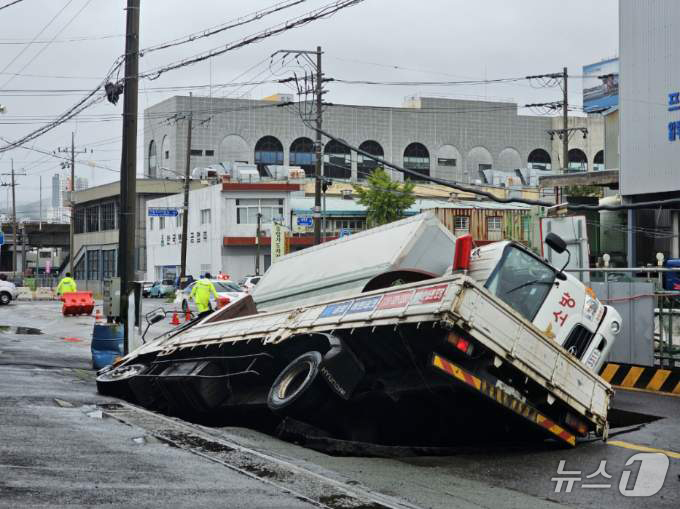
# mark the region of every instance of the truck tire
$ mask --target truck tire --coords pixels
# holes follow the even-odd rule
[[[136,376],[146,370],[147,366],[143,364],[131,364],[117,367],[111,370],[105,372],[97,376],[96,380],[97,390],[99,394],[107,396],[112,396],[130,401],[134,400],[134,396],[130,388],[129,383],[130,379]]]
[[[11,301],[11,296],[9,293],[5,292],[1,292],[0,295],[0,305],[8,305]]]
[[[267,397],[267,406],[274,412],[294,416],[309,409],[316,407],[327,397],[329,391],[325,383],[319,379],[319,367],[323,358],[321,353],[317,351],[310,351],[301,355],[288,364],[274,380]]]

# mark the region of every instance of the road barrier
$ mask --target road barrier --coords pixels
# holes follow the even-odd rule
[[[85,314],[88,315],[92,313],[95,303],[92,297],[92,292],[69,292],[62,295],[61,299],[63,302],[62,312],[64,316]]]
[[[33,300],[33,294],[32,290],[28,287],[17,287],[17,300]]]
[[[53,289],[49,287],[38,287],[35,292],[35,300],[54,300],[55,296]]]
[[[627,389],[642,390],[680,395],[680,369],[666,369],[659,367],[655,367],[632,365],[613,363],[606,363],[603,367],[600,376],[605,380],[615,386]]]

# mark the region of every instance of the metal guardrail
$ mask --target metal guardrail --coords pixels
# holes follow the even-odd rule
[[[667,273],[680,273],[680,268],[672,268],[648,266],[628,268],[613,267],[599,268],[570,268],[565,271],[577,273],[588,273],[592,275],[603,275],[603,283],[616,282],[616,278],[611,275],[633,274],[634,280],[642,280],[655,283],[655,290],[652,294],[644,295],[630,295],[630,299],[649,297],[656,299],[656,305],[654,309],[654,334],[652,338],[655,362],[662,367],[680,367],[680,339],[674,344],[673,337],[680,338],[680,296],[680,291],[671,291],[663,288],[663,275]]]

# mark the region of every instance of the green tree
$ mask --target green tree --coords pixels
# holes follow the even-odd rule
[[[391,222],[401,218],[405,210],[409,208],[415,201],[413,191],[415,184],[411,182],[400,183],[392,180],[387,172],[382,168],[376,168],[368,178],[366,186],[353,185],[354,189],[359,196],[358,203],[367,206],[367,222],[369,227],[377,226]]]

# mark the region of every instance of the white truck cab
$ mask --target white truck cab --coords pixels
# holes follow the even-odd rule
[[[510,241],[503,241],[476,248],[471,253],[469,275],[488,290],[537,327],[541,332],[561,345],[593,371],[598,372],[612,346],[621,326],[621,317],[615,309],[600,302],[592,290],[571,274],[559,271],[521,245]]]

